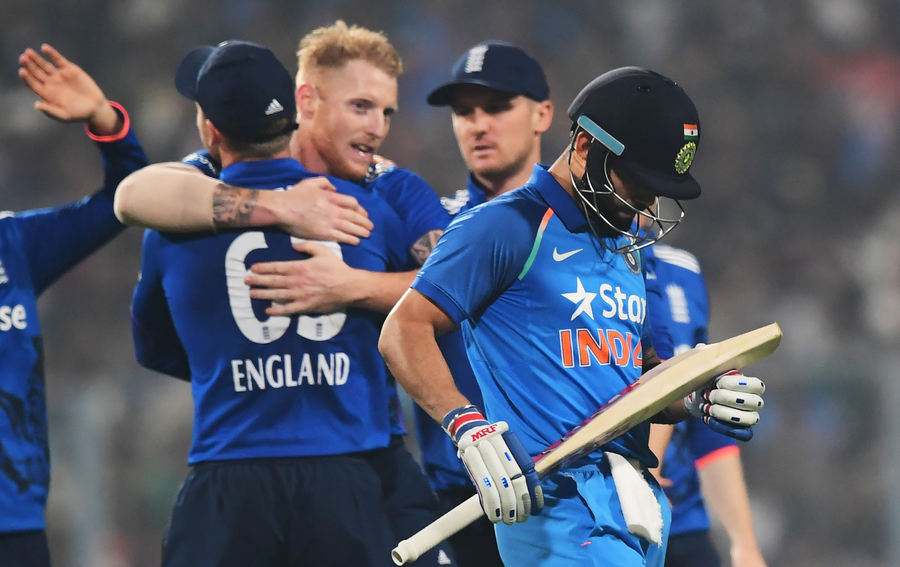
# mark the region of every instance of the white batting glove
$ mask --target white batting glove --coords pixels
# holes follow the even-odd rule
[[[504,522],[509,525],[527,520],[532,514],[538,515],[543,504],[543,496],[538,477],[532,460],[515,434],[509,430],[506,422],[489,423],[475,406],[464,406],[448,412],[441,424],[458,447],[458,453],[477,489],[483,509],[492,523]]]
[[[737,370],[732,370],[715,378],[711,382],[684,398],[685,407],[693,417],[700,418],[715,431],[741,441],[748,441],[753,437],[752,426],[759,422],[759,411],[765,405],[761,396],[765,390],[765,384],[757,378],[745,376]]]

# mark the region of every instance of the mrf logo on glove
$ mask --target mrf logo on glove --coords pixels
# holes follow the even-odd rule
[[[448,413],[442,421],[442,427],[450,435],[458,449],[458,454],[478,492],[482,507],[491,522],[510,524],[525,521],[530,515],[539,513],[543,505],[543,494],[533,462],[516,435],[509,430],[506,422],[489,423],[477,407],[469,405],[457,408]]]

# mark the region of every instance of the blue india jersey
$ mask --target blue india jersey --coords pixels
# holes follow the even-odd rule
[[[672,352],[666,353],[658,351],[663,358],[688,350],[699,343],[708,341],[709,306],[707,290],[700,266],[695,256],[686,251],[662,244],[656,244],[646,250],[644,258],[647,267],[648,289],[652,283],[660,292],[655,296],[648,293],[648,309],[653,321],[652,339],[658,344],[655,333],[658,326],[666,329],[671,338]],[[673,481],[673,486],[665,490],[672,504],[672,518],[671,535],[708,530],[710,523],[702,498],[697,469],[722,456],[737,453],[737,441],[713,431],[699,420],[691,419],[676,425],[663,461],[663,476]]]
[[[576,426],[640,376],[642,369],[642,341],[645,337],[646,297],[638,254],[613,254],[596,239],[576,203],[542,166],[536,166],[528,184],[456,217],[413,283],[413,287],[439,305],[462,330],[467,353],[483,397],[488,420],[508,422],[532,456],[538,454]],[[647,445],[650,424],[642,424],[603,447],[654,466],[657,462]],[[586,457],[598,461],[599,451]],[[608,243],[614,248],[621,244],[616,240]]]
[[[116,219],[113,208],[114,195],[119,182],[130,173],[146,165],[148,161],[134,133],[127,127],[120,135],[102,138],[98,145],[103,158],[105,175],[102,190],[80,201],[63,207],[17,213],[0,212],[0,533],[45,529],[44,511],[49,487],[50,470],[42,342],[36,300],[54,281],[126,228]]]
[[[290,247],[296,240],[277,230],[228,231],[215,235],[176,235],[147,231],[144,244],[141,276],[133,301],[133,325],[139,361],[145,366],[191,380],[195,406],[193,441],[189,457],[189,463],[226,459],[343,454],[388,446],[390,434],[389,406],[390,390],[386,368],[376,346],[384,316],[356,309],[325,315],[270,317],[263,312],[269,302],[251,300],[244,277],[253,263],[303,258]],[[357,246],[322,243],[352,267],[372,271],[405,269],[408,251],[392,236],[402,232],[401,220],[388,205],[355,184],[329,178],[340,192],[356,197],[376,226],[371,235]],[[221,180],[232,185],[261,189],[286,187],[312,176],[293,158],[233,164],[221,171]]]

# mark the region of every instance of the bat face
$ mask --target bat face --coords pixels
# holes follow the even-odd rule
[[[780,343],[782,332],[777,322],[718,343],[696,348],[673,357],[640,377],[559,441],[549,447],[535,458],[535,468],[542,478],[554,473],[616,438],[635,426],[649,419],[667,407],[700,387],[715,376],[732,369],[739,369],[772,353]]]

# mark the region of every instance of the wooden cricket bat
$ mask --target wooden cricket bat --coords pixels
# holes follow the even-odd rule
[[[673,403],[694,391],[713,378],[731,369],[740,369],[771,354],[779,345],[782,335],[779,325],[775,323],[724,341],[693,349],[673,357],[643,375],[560,440],[534,458],[536,471],[541,478],[545,478],[616,438],[633,427],[649,419]],[[442,541],[453,535],[479,518],[483,512],[476,494],[408,539],[401,541],[391,553],[396,566],[413,561]]]

